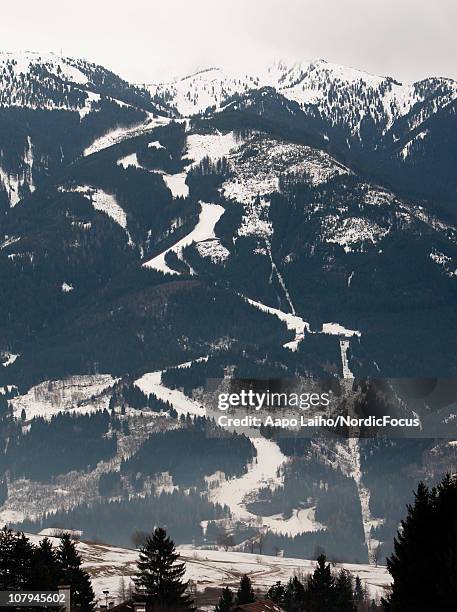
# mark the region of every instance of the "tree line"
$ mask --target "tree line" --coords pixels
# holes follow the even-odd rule
[[[430,489],[421,482],[416,490],[414,503],[408,506],[406,518],[402,522],[394,544],[394,552],[388,559],[387,567],[392,576],[392,585],[381,604],[371,599],[359,576],[354,576],[346,570],[334,571],[323,553],[319,555],[315,569],[310,576],[293,575],[287,583],[276,582],[264,596],[287,612],[365,612],[379,610],[409,612],[434,609],[446,611],[454,609],[457,592],[457,477],[447,475],[438,486]],[[46,537],[36,546],[22,533],[15,533],[6,527],[0,533],[0,590],[54,589],[65,582],[71,586],[73,602],[83,611],[93,612],[94,595],[88,574],[81,568],[81,558],[69,534],[63,535],[56,549]],[[148,612],[155,610],[195,610],[195,603],[190,594],[190,583],[184,579],[186,569],[174,544],[163,528],[157,527],[140,545],[132,598],[145,602]],[[223,589],[214,612],[229,612],[233,606],[253,603],[260,596],[255,592],[249,575],[243,575],[236,593],[227,585]]]
[[[0,590],[11,591],[56,591],[60,585],[69,585],[71,589],[71,606],[77,607],[83,612],[92,612],[95,608],[95,598],[89,575],[82,567],[82,560],[74,542],[69,534],[63,534],[57,547],[54,547],[48,538],[44,538],[35,546],[23,532],[14,532],[5,526],[0,532]]]

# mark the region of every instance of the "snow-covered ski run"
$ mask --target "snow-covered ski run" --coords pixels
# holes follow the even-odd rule
[[[233,519],[251,522],[258,520],[257,516],[247,510],[246,505],[261,488],[268,486],[273,489],[283,486],[280,471],[287,458],[281,451],[275,441],[266,439],[260,436],[258,431],[252,429],[246,433],[257,451],[256,459],[249,465],[246,473],[240,477],[228,479],[222,474],[218,474],[211,478],[211,486],[209,494],[211,501],[228,506]],[[205,408],[180,391],[167,388],[161,381],[162,370],[145,374],[134,383],[146,394],[153,393],[162,400],[170,403],[179,414],[189,414],[197,416],[205,416]],[[280,515],[275,515],[268,517],[263,517],[262,522],[263,526],[276,533],[285,534],[292,536],[309,531],[314,531],[324,527],[314,520],[314,507],[295,509],[287,520]],[[185,367],[191,364],[187,363],[177,367]]]
[[[175,275],[180,274],[169,267],[166,262],[165,258],[168,253],[173,252],[180,258],[182,252],[184,248],[192,244],[210,240],[215,238],[215,226],[224,212],[224,208],[220,205],[207,203],[202,203],[198,221],[193,230],[173,245],[158,255],[143,264],[144,267],[151,268],[164,273]]]

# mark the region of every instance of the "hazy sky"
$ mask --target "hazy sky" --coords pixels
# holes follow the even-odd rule
[[[319,57],[383,75],[388,74],[405,81],[418,79],[433,74],[457,78],[457,0],[134,0],[47,0],[19,2],[12,0],[4,0],[1,7],[0,50],[17,50],[62,51],[65,55],[83,57],[104,65],[130,80],[140,82],[157,82],[213,65],[249,66],[259,61],[281,58],[295,60]]]

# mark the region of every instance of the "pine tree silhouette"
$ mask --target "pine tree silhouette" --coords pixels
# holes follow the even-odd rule
[[[350,573],[342,568],[336,579],[335,586],[335,609],[339,612],[355,612],[353,586],[353,582]]]
[[[250,578],[246,575],[243,575],[240,581],[240,584],[237,593],[236,600],[236,604],[247,604],[255,602],[255,597]]]
[[[69,534],[63,534],[59,547],[56,554],[58,563],[60,567],[60,577],[62,584],[70,585],[71,589],[71,600],[72,606],[78,607],[85,612],[92,612],[95,606],[94,599],[94,595],[89,576],[81,567],[81,559]]]
[[[427,488],[424,484],[420,483],[415,494],[415,500],[413,505],[408,505],[408,513],[406,519],[401,522],[401,527],[394,541],[394,552],[387,562],[388,569],[393,579],[392,592],[384,605],[387,610],[399,610],[403,611],[422,609],[434,609],[437,599],[436,584],[433,567],[430,534],[433,530],[433,508],[435,501],[435,493]]]
[[[164,529],[156,528],[152,535],[148,537],[144,545],[140,548],[139,559],[137,563],[138,573],[135,583],[137,590],[144,593],[148,607],[152,609],[185,610],[194,610],[193,604],[186,592],[189,583],[182,580],[185,573],[185,563],[177,563],[180,556],[176,551],[174,542],[168,537]]]
[[[56,552],[53,548],[51,542],[48,538],[44,538],[34,550],[32,558],[32,572],[30,588],[37,590],[55,590],[59,585],[61,574],[60,567],[57,558]]]
[[[317,560],[317,566],[313,574],[309,579],[307,592],[308,606],[307,610],[311,612],[328,612],[334,609],[335,595],[335,581],[331,571],[330,564],[327,564],[325,555],[320,555]]]
[[[438,551],[436,565],[439,570],[437,573],[437,588],[439,601],[442,609],[451,609],[456,606],[457,598],[457,475],[452,476],[447,475],[437,489],[436,511],[437,515],[437,541],[443,543]]]
[[[355,579],[354,594],[354,601],[357,603],[361,603],[364,601],[365,597],[365,590],[358,574]]]
[[[234,597],[233,593],[229,587],[225,587],[223,590],[218,603],[215,607],[215,612],[229,612],[234,603]]]
[[[15,553],[17,538],[13,531],[5,526],[0,532],[0,590],[7,590],[15,588],[15,578],[14,574],[15,558]]]
[[[18,533],[16,536],[16,540],[13,553],[13,561],[11,569],[11,573],[14,575],[14,588],[19,590],[28,588],[31,581],[33,546],[27,537],[22,533]]]
[[[267,593],[267,598],[282,607],[284,603],[285,593],[285,588],[281,581],[277,581],[273,586],[271,586]]]
[[[447,475],[438,486],[430,490],[421,482],[418,487],[413,505],[408,505],[406,519],[401,523],[401,527],[394,542],[394,553],[386,562],[393,579],[392,591],[387,600],[383,600],[384,609],[391,611],[401,610],[405,612],[421,609],[453,610],[457,599],[457,477]]]
[[[283,605],[284,609],[288,612],[297,612],[303,609],[304,607],[306,596],[306,592],[305,588],[299,579],[294,575],[289,581],[286,587],[284,595]]]

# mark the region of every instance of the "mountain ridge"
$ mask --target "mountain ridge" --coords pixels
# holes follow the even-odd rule
[[[454,98],[457,94],[457,83],[451,78],[431,77],[409,84],[403,84],[388,76],[378,76],[353,68],[318,59],[289,65],[279,61],[257,72],[231,72],[227,69],[216,67],[200,70],[193,74],[168,82],[147,86],[152,96],[159,100],[163,98],[169,103],[175,102],[176,108],[182,116],[203,112],[210,106],[219,106],[225,96],[246,93],[249,89],[267,86],[274,87],[287,98],[303,104],[318,103],[324,101],[326,82],[343,84],[347,87],[364,86],[370,91],[381,93],[385,90],[392,93],[393,101],[397,103],[399,113],[403,102],[403,114],[410,110],[412,103],[421,100],[418,92],[424,84],[432,87],[447,84]],[[203,89],[205,96],[198,92],[198,88]],[[190,85],[187,89],[179,86],[183,84]],[[302,93],[297,89],[300,84],[303,88]],[[386,112],[389,100],[387,95],[386,100]]]

